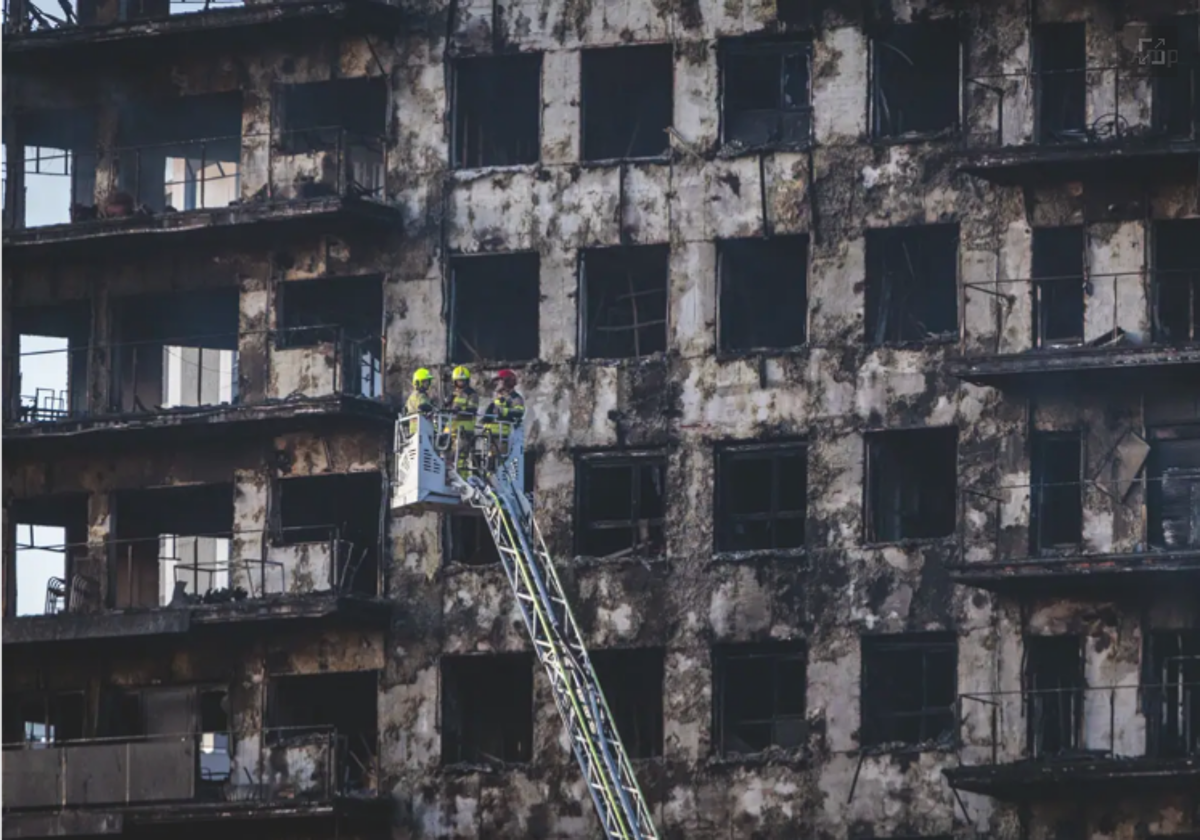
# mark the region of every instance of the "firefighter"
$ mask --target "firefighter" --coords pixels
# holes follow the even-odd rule
[[[503,369],[495,376],[496,392],[484,415],[484,430],[488,434],[491,456],[506,456],[508,452],[508,436],[510,431],[523,420],[525,409],[523,397],[516,390],[517,378],[515,372],[509,369]]]
[[[410,415],[422,414],[428,416],[437,411],[436,398],[429,393],[433,382],[433,375],[428,369],[422,367],[415,371],[413,378],[413,390],[406,403],[406,413]],[[417,433],[417,420],[410,420],[409,429],[410,436]]]
[[[454,390],[444,409],[453,415],[449,425],[445,430],[453,434],[458,451],[457,467],[460,472],[468,469],[470,452],[474,437],[475,426],[479,405],[479,395],[470,384],[471,373],[466,367],[461,365],[454,368],[452,378]]]

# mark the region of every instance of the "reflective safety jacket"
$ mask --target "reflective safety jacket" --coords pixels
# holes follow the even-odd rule
[[[406,402],[405,413],[411,415],[431,413],[437,410],[435,399],[431,394],[414,389]],[[410,422],[409,434],[415,434],[417,429],[417,423],[415,419]]]
[[[455,414],[449,430],[457,430],[474,431],[476,416],[478,412],[479,404],[478,394],[472,387],[468,386],[460,391],[456,389],[447,401],[446,410]]]
[[[525,406],[523,398],[516,390],[506,393],[498,392],[494,397],[485,414],[485,422],[490,431],[499,431],[498,422],[505,422],[515,424],[520,423],[525,413]]]

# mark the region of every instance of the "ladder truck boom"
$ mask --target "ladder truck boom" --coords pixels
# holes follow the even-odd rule
[[[605,834],[611,840],[657,840],[658,834],[609,709],[575,619],[535,519],[531,498],[524,493],[524,429],[507,423],[491,424],[493,430],[462,440],[450,433],[452,415],[435,414],[401,417],[396,426],[396,461],[392,508],[473,507],[484,515],[536,654],[549,679],[557,706]]]

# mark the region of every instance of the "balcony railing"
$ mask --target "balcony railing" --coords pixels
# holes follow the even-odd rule
[[[288,202],[332,198],[352,198],[385,203],[392,199],[387,180],[388,152],[386,138],[335,127],[317,127],[258,134],[226,135],[165,143],[77,149],[38,149],[25,163],[27,206],[36,205],[44,216],[38,220],[5,218],[5,226],[17,228],[73,224],[93,224],[120,219],[148,219],[192,211],[254,206],[266,202]],[[242,176],[243,161],[253,160],[255,171],[265,171],[265,182],[251,195],[244,195]],[[95,192],[98,172],[111,173],[114,190],[98,201]],[[58,205],[57,215],[49,210]]]
[[[225,803],[309,805],[326,804],[343,795],[369,793],[370,775],[361,769],[373,765],[378,747],[361,736],[349,737],[330,727],[292,727],[250,732],[215,732],[83,740],[56,744],[37,741],[3,745],[5,810],[54,810],[71,807]]]
[[[5,422],[24,424],[52,423],[75,418],[153,414],[179,409],[240,404],[238,343],[262,335],[276,348],[272,366],[273,386],[268,388],[267,398],[316,397],[338,394],[380,399],[383,389],[381,342],[378,336],[367,336],[336,326],[317,325],[265,331],[195,335],[154,340],[77,346],[17,354],[8,358],[9,383]],[[85,403],[90,365],[103,361],[111,375],[108,404],[97,406]]]
[[[958,705],[960,748],[964,766],[991,766],[1035,764],[1069,769],[1073,764],[1127,761],[1131,759],[1169,760],[1200,757],[1200,683],[1180,681],[1162,684],[1056,688],[960,695]]]
[[[1178,81],[1157,78],[1149,66],[1109,65],[1057,71],[1022,71],[969,77],[965,80],[969,129],[962,135],[965,148],[981,150],[1021,146],[1069,146],[1100,147],[1132,140],[1165,141],[1195,138],[1197,113],[1170,114],[1166,87],[1171,84],[1195,85],[1196,69],[1177,67]]]
[[[46,614],[85,613],[100,610],[217,604],[285,595],[358,592],[372,595],[376,589],[366,562],[371,548],[343,538],[337,526],[316,524],[310,526],[190,535],[171,535],[36,547],[39,559],[61,554],[61,570],[46,580]],[[107,560],[109,588],[107,603],[101,603],[98,554]],[[23,550],[17,549],[16,565],[21,568]]]
[[[1175,346],[1200,344],[1200,272],[1158,269],[1150,272],[1137,271],[1034,278],[1007,279],[965,283],[968,312],[989,300],[993,324],[990,330],[985,326],[988,317],[969,318],[967,353],[994,354],[1030,350],[1064,350],[1086,348],[1115,348],[1150,345]]]
[[[245,4],[240,0],[138,0],[120,5],[118,19],[114,21],[97,21],[96,2],[62,2],[55,4],[40,2],[24,2],[24,18],[17,18],[14,13],[18,5],[11,0],[5,0],[3,14],[5,35],[108,23],[126,23],[229,8],[242,8]]]

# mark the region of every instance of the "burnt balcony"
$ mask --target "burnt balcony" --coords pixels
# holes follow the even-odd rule
[[[214,56],[248,49],[261,50],[279,42],[297,49],[297,42],[370,34],[388,37],[398,32],[402,13],[397,5],[386,0],[281,0],[277,2],[245,3],[240,0],[136,0],[127,4],[107,4],[92,0],[63,1],[56,5],[22,0],[7,0],[4,7],[4,62],[10,74],[60,73],[64,70],[102,69],[119,59],[124,67],[131,62],[150,64],[179,58],[181,54]]]
[[[1195,86],[1198,72],[1190,66],[1173,67],[1168,75],[1149,63],[1130,62],[1126,65],[1083,65],[1068,66],[966,78],[967,125],[958,170],[999,185],[1057,184],[1095,179],[1135,182],[1147,179],[1194,178],[1200,154]]]
[[[397,228],[400,213],[388,184],[388,139],[332,126],[253,135],[230,135],[175,142],[101,148],[27,148],[16,159],[25,161],[18,185],[8,184],[11,195],[29,195],[6,206],[4,241],[5,259],[18,259],[52,253],[57,257],[68,253],[112,256],[130,247],[198,245],[240,236],[262,238],[308,230],[323,233],[372,225],[388,230]]]
[[[1034,483],[964,490],[960,494],[958,560],[947,567],[954,582],[1011,596],[1102,595],[1200,586],[1200,520],[1195,519],[1200,492],[1200,470],[1188,466],[1187,454],[1200,440],[1151,440],[1149,444],[1131,436],[1121,442],[1098,479],[1079,482],[1081,442],[1076,434],[1054,435],[1042,450],[1050,455],[1034,461]],[[1085,517],[1091,516],[1107,527],[1085,526]]]
[[[368,423],[390,423],[393,413],[383,400],[382,339],[335,325],[315,325],[238,333],[212,333],[107,344],[90,344],[86,334],[22,337],[26,351],[5,359],[8,384],[4,415],[6,448],[52,445],[112,442],[115,436],[138,431],[128,442],[145,442],[147,433],[155,437],[217,433],[235,423],[250,433],[266,425],[281,431],[322,422],[353,420]],[[257,358],[268,357],[266,381],[250,379],[259,371],[244,370],[243,358]],[[253,383],[252,393],[243,392],[243,382]]]
[[[53,642],[94,643],[138,637],[178,637],[185,634],[244,633],[248,622],[256,625],[324,621],[379,627],[391,613],[378,596],[380,585],[377,546],[361,538],[354,540],[338,525],[307,525],[265,530],[196,534],[175,534],[62,545],[16,544],[14,569],[25,570],[19,582],[46,580],[44,593],[16,591],[12,613],[5,616],[3,634],[4,646]]]
[[[1195,790],[1200,781],[1200,683],[1185,680],[1179,670],[1180,679],[1156,684],[1097,687],[1077,686],[1004,692],[963,694],[958,700],[960,766],[943,771],[953,788],[1006,800],[1082,798],[1107,794],[1126,796],[1157,790]]]
[[[245,732],[229,731],[56,741],[52,729],[26,726],[26,741],[3,745],[5,836],[28,837],[127,832],[139,826],[184,824],[200,820],[321,820],[362,825],[361,820],[386,826],[390,807],[389,798],[379,790],[370,770],[376,765],[377,745],[328,727],[282,728]]]
[[[1123,385],[1136,388],[1191,381],[1200,374],[1200,269],[1158,269],[1147,272],[1079,273],[964,284],[967,313],[967,341],[961,356],[948,362],[949,372],[969,382],[1015,392],[1102,389]]]

